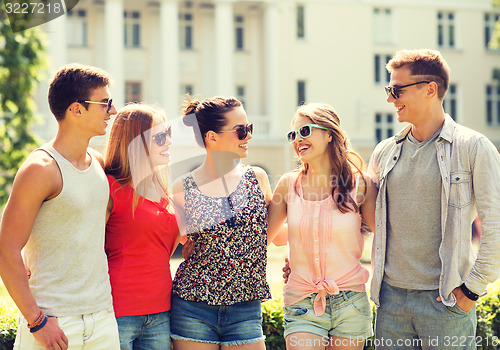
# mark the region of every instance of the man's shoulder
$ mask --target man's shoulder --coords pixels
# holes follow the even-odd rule
[[[58,164],[55,159],[51,157],[48,153],[42,150],[36,150],[30,154],[20,167],[16,175],[13,186],[14,186],[13,191],[14,189],[31,193],[35,196],[35,192],[39,194],[44,199],[51,198],[59,192],[62,185],[62,179]]]

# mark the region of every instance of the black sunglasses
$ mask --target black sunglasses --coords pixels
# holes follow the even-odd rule
[[[164,145],[166,141],[166,137],[171,138],[171,128],[170,126],[163,132],[161,132],[156,134],[152,136],[153,141],[160,147]]]
[[[239,140],[243,140],[247,137],[248,133],[253,134],[253,124],[249,123],[251,124],[243,125],[238,125],[235,129],[227,130],[222,130],[218,132],[237,132],[237,136]]]
[[[316,124],[307,124],[295,130],[293,130],[287,133],[287,139],[290,143],[294,142],[297,136],[298,133],[302,139],[306,138],[310,136],[312,132],[312,128],[317,128],[325,130],[329,129]]]
[[[387,96],[392,95],[392,96],[394,99],[398,99],[400,97],[401,89],[415,85],[425,83],[427,84],[431,82],[429,81],[420,81],[418,82],[402,86],[397,86],[393,87],[389,86],[386,86],[385,89]]]
[[[106,113],[109,113],[112,107],[112,98],[111,98],[106,102],[89,101],[87,100],[78,100],[75,102],[82,103],[90,103],[97,104],[106,105]]]

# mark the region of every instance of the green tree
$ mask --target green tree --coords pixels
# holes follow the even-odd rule
[[[9,20],[4,11],[0,8],[0,141],[0,207],[7,201],[11,184],[18,168],[27,155],[34,149],[37,140],[31,130],[35,120],[35,105],[33,97],[34,92],[44,70],[46,59],[42,33],[39,28],[29,29],[13,33]],[[16,26],[23,25],[19,20]]]

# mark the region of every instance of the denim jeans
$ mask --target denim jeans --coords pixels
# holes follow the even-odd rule
[[[121,350],[130,350],[134,349],[143,350],[161,350],[170,349],[171,342],[170,335],[170,311],[166,311],[160,313],[145,315],[117,317],[118,326]]]
[[[468,313],[463,310],[456,304],[451,308],[435,300],[439,294],[437,290],[410,290],[393,287],[383,281],[381,288],[380,305],[377,311],[375,331],[377,349],[476,349],[476,342],[475,333],[477,321],[475,307]]]
[[[119,346],[118,331],[115,316],[112,308],[91,314],[58,317],[58,324],[68,338],[68,350],[86,349],[95,349],[118,350]],[[21,314],[14,348],[16,350],[43,350],[44,348],[34,337],[27,327],[27,322]]]

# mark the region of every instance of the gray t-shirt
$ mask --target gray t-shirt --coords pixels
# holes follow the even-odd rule
[[[435,142],[439,136],[441,128],[432,137],[420,143],[410,132],[404,142],[401,153],[400,158],[388,176],[387,183],[388,212],[387,225],[387,248],[384,281],[393,286],[406,289],[431,290],[438,288],[441,269],[441,261],[439,255],[439,248],[441,241],[441,191],[442,183],[437,158],[437,154]]]

